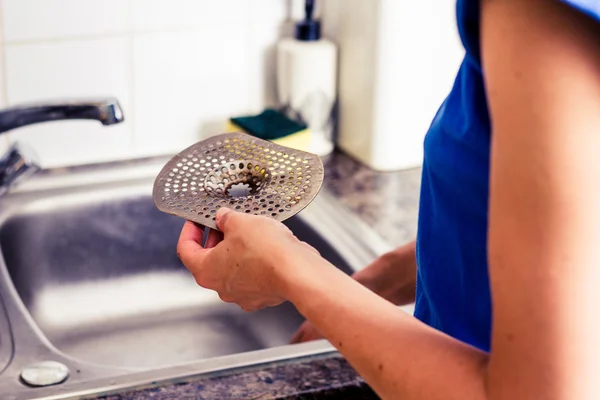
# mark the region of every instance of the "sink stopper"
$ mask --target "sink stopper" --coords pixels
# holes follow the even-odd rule
[[[302,210],[313,200],[320,190],[324,177],[323,163],[317,155],[289,148],[242,133],[228,133],[212,137],[192,145],[175,156],[165,165],[155,180],[153,194],[154,203],[160,211],[186,219],[217,230],[215,219],[216,211],[223,206],[242,212],[255,215],[263,215],[281,221],[288,219]]]

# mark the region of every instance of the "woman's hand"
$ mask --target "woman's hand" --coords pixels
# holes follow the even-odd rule
[[[200,286],[216,291],[223,301],[235,303],[246,311],[253,311],[261,308],[278,305],[286,300],[284,293],[286,277],[296,265],[304,266],[311,264],[311,260],[320,259],[318,252],[306,243],[299,241],[287,227],[279,222],[268,218],[239,213],[221,207],[217,213],[216,224],[222,232],[211,231],[205,247],[201,246],[203,231],[200,226],[188,221],[183,227],[177,249],[178,255]]]
[[[416,276],[416,259],[415,250],[416,242],[413,241],[393,251],[385,254],[381,256],[364,269],[354,274],[353,278],[358,282],[380,296],[396,305],[405,305],[415,301]],[[322,335],[309,321],[305,321],[296,332],[291,340],[291,343],[299,343],[322,339]]]
[[[322,339],[324,338],[322,334],[316,329],[312,323],[308,321],[304,321],[298,329],[292,338],[289,344],[294,344],[307,342]]]

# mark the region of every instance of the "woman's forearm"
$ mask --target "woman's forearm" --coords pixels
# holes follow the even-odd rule
[[[466,345],[423,324],[375,294],[322,259],[315,258],[313,266],[295,266],[294,272],[285,279],[283,285],[286,296],[297,308],[349,361],[358,372],[367,380],[380,396],[386,399],[485,399],[484,379],[486,372],[487,354]]]
[[[383,255],[370,265],[354,274],[353,278],[361,284],[385,299],[396,305],[404,305],[409,304],[415,301],[416,276],[416,240],[409,243]]]

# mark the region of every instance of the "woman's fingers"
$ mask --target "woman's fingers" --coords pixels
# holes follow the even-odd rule
[[[224,236],[222,232],[210,228],[206,228],[205,231],[208,231],[206,240],[204,244],[204,248],[207,249],[213,248],[223,240]]]
[[[190,221],[186,221],[182,229],[179,240],[186,240],[194,241],[200,245],[202,241],[204,227],[203,226]]]
[[[198,259],[204,257],[204,252],[206,251],[201,245],[203,233],[203,229],[194,223],[187,220],[182,229],[177,246],[177,254],[178,256],[186,266],[198,261]]]
[[[320,255],[320,252],[312,246],[307,243],[308,242],[301,241],[302,245],[309,249],[311,251],[318,255]]]
[[[290,344],[294,344],[306,342],[320,339],[323,337],[316,328],[309,322],[305,321],[300,327],[290,341]]]
[[[234,303],[234,299],[232,296],[225,294],[224,294],[217,292],[217,293],[219,297],[223,302],[230,303]]]
[[[290,341],[290,344],[294,344],[301,343],[305,332],[304,331],[303,327],[305,326],[303,324],[296,332]]]

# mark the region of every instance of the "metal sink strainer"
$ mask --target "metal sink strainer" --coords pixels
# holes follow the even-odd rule
[[[210,228],[217,229],[215,222],[216,211],[223,206],[245,213],[266,216],[282,221],[293,216],[309,204],[320,190],[324,176],[323,164],[317,155],[284,147],[243,133],[229,133],[213,137],[190,146],[172,158],[163,168],[155,180],[153,194],[154,202],[159,210],[192,221]]]

